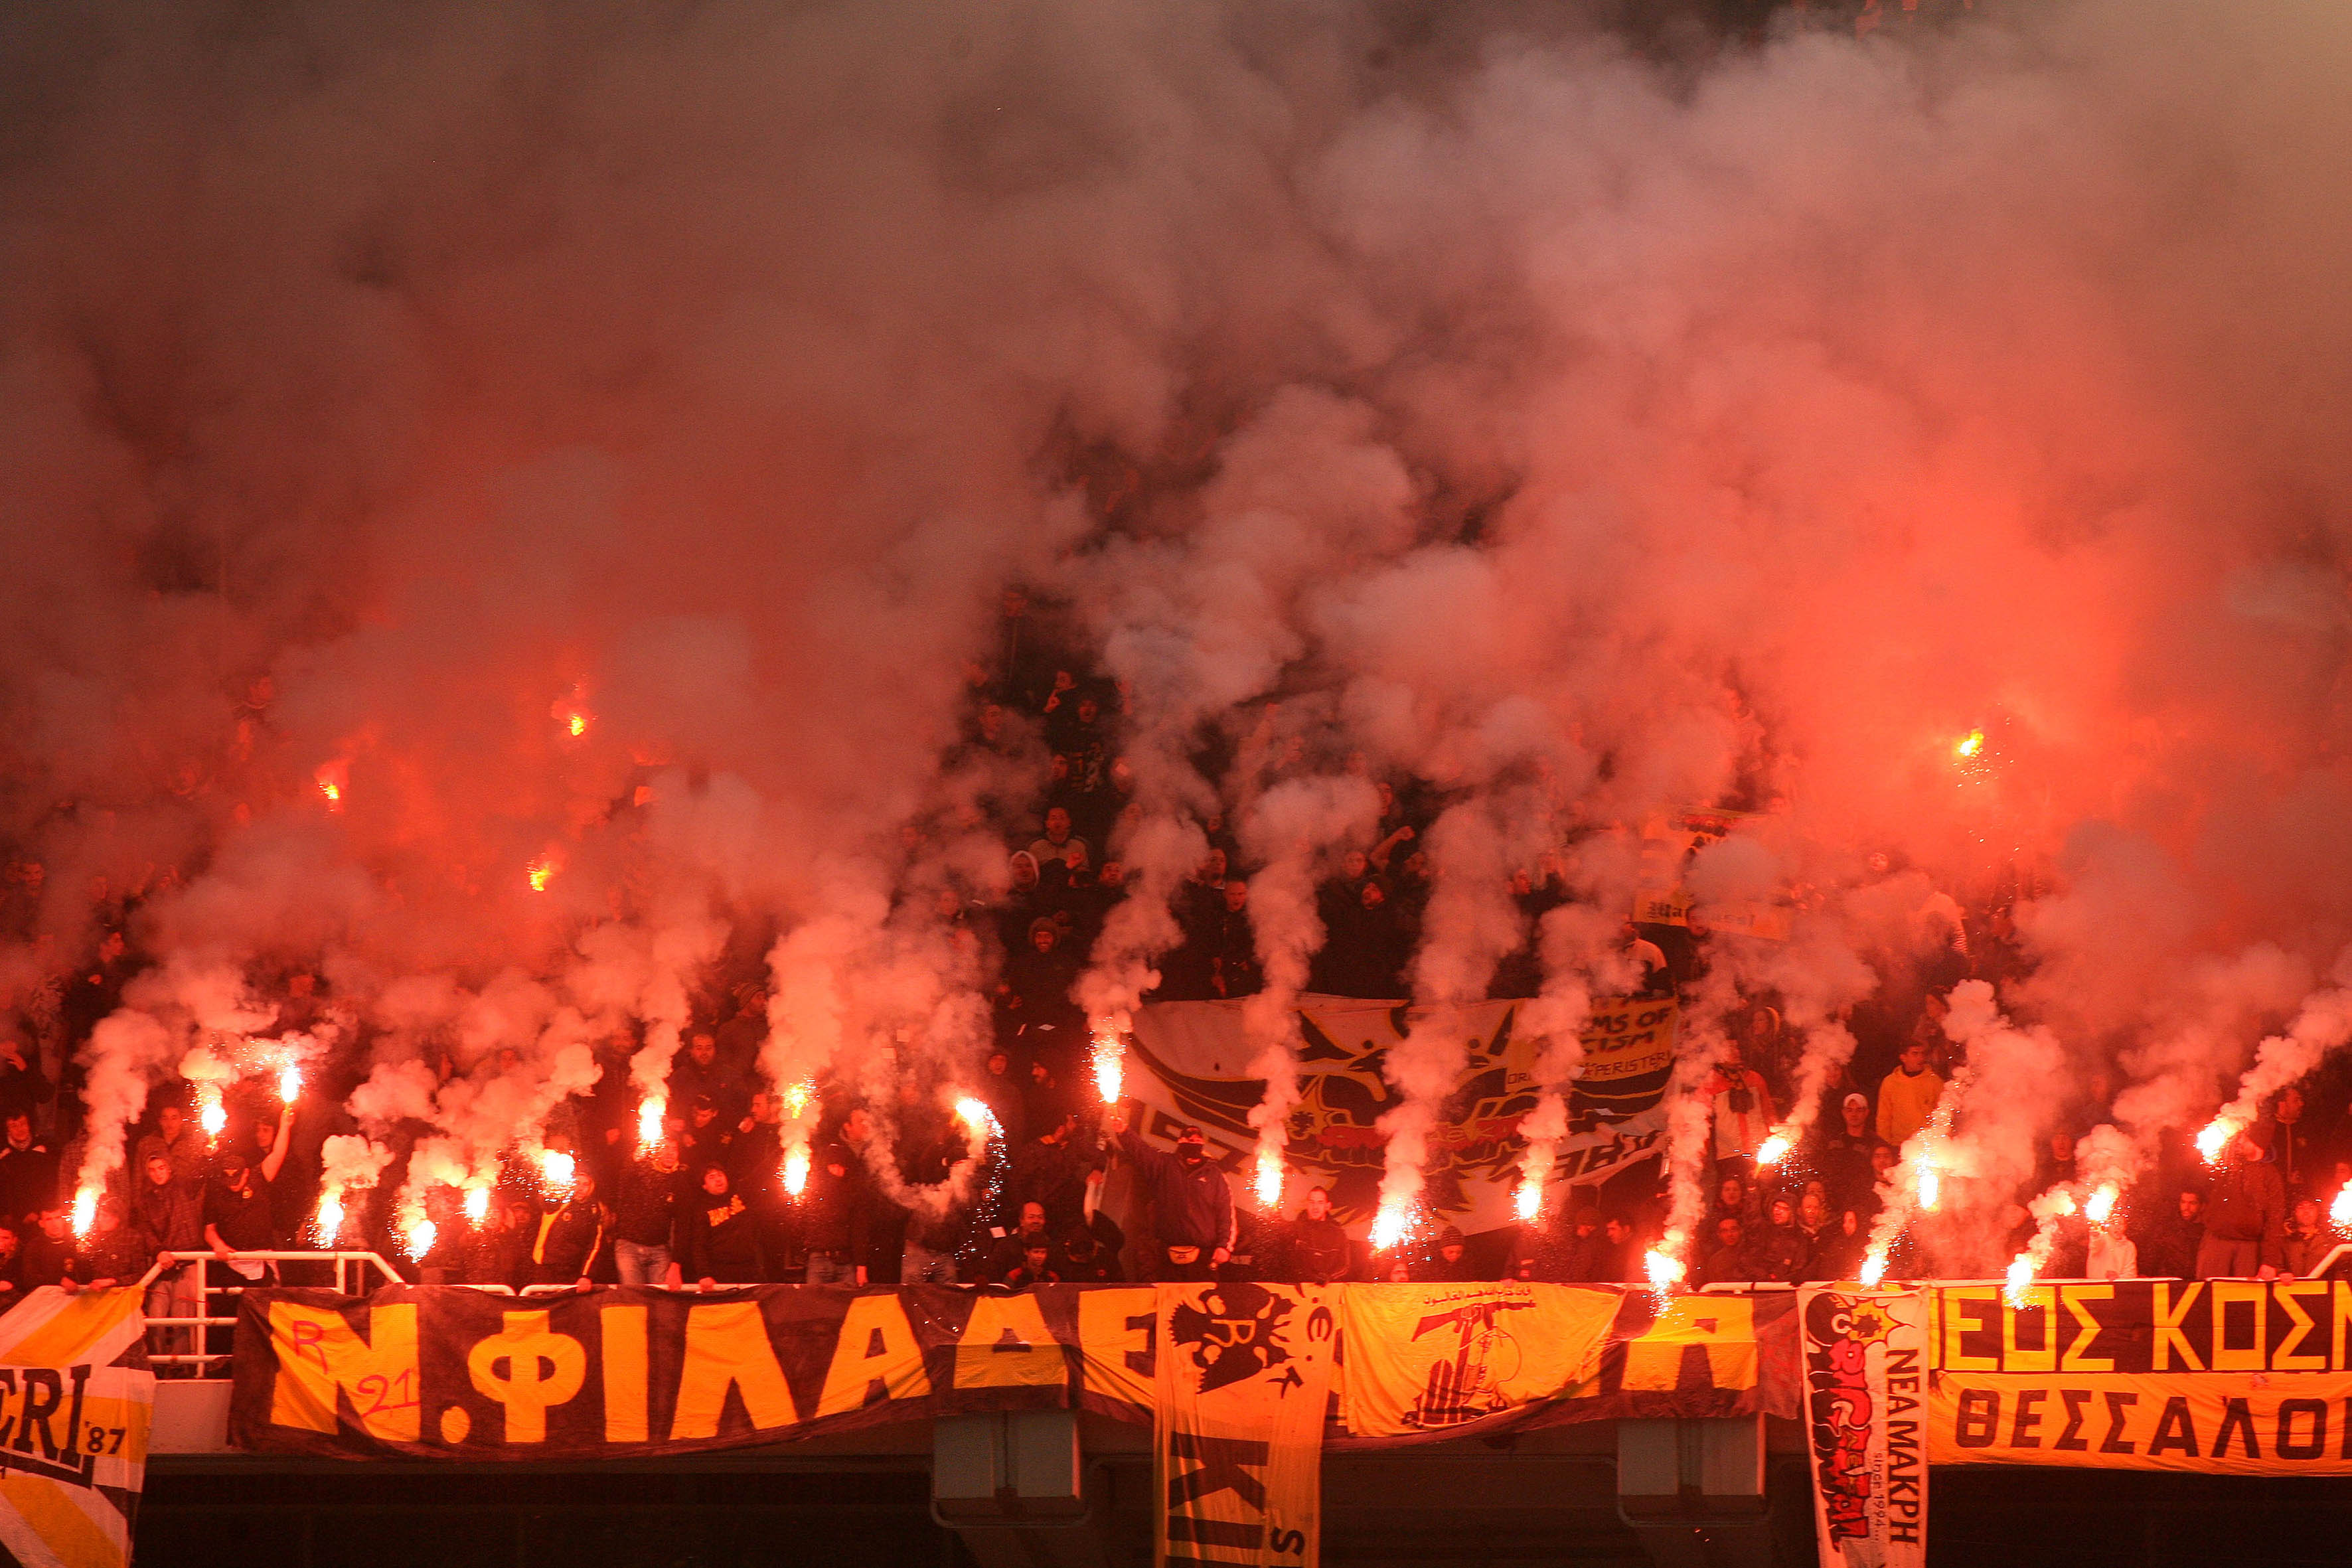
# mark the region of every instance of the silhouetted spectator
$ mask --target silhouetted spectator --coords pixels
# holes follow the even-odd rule
[[[27,1222],[58,1198],[58,1159],[46,1142],[34,1138],[29,1112],[20,1109],[6,1115],[5,1143],[0,1143],[0,1214],[16,1222]]]
[[[2197,1278],[2243,1278],[2276,1268],[2283,1263],[2286,1205],[2284,1181],[2268,1151],[2273,1130],[2271,1124],[2259,1121],[2241,1131],[2225,1147],[2205,1205],[2205,1234],[2198,1253]]]
[[[1207,1158],[1204,1135],[1197,1125],[1181,1128],[1173,1154],[1154,1149],[1116,1115],[1105,1121],[1151,1200],[1157,1254],[1152,1259],[1155,1277],[1169,1280],[1208,1280],[1231,1255],[1236,1226],[1230,1186],[1223,1172]]]
[[[1352,1243],[1334,1215],[1329,1192],[1320,1185],[1308,1188],[1300,1210],[1290,1222],[1284,1238],[1280,1279],[1304,1283],[1334,1283],[1349,1279],[1353,1266]]]
[[[868,1220],[870,1205],[867,1180],[863,1163],[842,1143],[831,1142],[816,1152],[802,1202],[803,1242],[806,1255],[804,1283],[865,1285],[867,1281]]]
[[[1413,1266],[1412,1274],[1415,1282],[1431,1283],[1468,1282],[1479,1277],[1469,1258],[1464,1237],[1455,1226],[1449,1225],[1441,1230],[1433,1245]]]
[[[698,1188],[681,1198],[679,1268],[681,1279],[705,1291],[719,1285],[759,1283],[765,1278],[765,1260],[755,1222],[741,1196],[734,1192],[724,1166],[711,1163],[701,1169]]]
[[[613,1215],[599,1196],[593,1175],[583,1168],[576,1173],[571,1194],[560,1197],[551,1194],[538,1219],[535,1235],[530,1238],[529,1283],[540,1285],[566,1285],[586,1289],[612,1237]]]
[[[681,1167],[673,1143],[666,1140],[624,1168],[614,1217],[613,1250],[618,1282],[625,1286],[656,1286],[669,1282]]]
[[[2139,1250],[2139,1260],[2147,1277],[2197,1279],[2200,1255],[2205,1233],[2203,1197],[2192,1188],[2178,1192],[2175,1212],[2155,1223]]]

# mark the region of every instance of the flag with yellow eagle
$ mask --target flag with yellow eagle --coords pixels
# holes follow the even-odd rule
[[[123,1568],[130,1561],[133,1521],[143,1477],[155,1380],[145,1360],[142,1292],[135,1288],[68,1293],[51,1286],[35,1290],[0,1319],[0,1548],[25,1568]]]

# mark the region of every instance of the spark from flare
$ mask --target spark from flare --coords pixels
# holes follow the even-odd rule
[[[1756,1163],[1759,1168],[1768,1168],[1779,1164],[1792,1150],[1791,1141],[1782,1132],[1775,1131],[1761,1144],[1757,1151]]]
[[[2240,1130],[2239,1125],[2224,1115],[2208,1124],[2196,1137],[2195,1143],[2203,1160],[2210,1165],[2218,1164],[2223,1152]]]
[[[1953,750],[1955,758],[1963,761],[1976,758],[1981,753],[1986,741],[1985,732],[1979,727],[1954,743]]]
[[[663,1141],[666,1099],[658,1096],[648,1096],[641,1101],[637,1117],[637,1135],[641,1151],[650,1151]]]
[[[555,873],[556,868],[553,857],[550,855],[543,855],[530,864],[527,869],[527,880],[530,888],[534,893],[546,891]]]
[[[339,812],[341,808],[341,787],[331,779],[322,777],[318,782],[318,786],[327,804],[330,812]]]
[[[77,1192],[71,1209],[71,1229],[77,1237],[86,1237],[93,1223],[100,1196],[99,1189],[93,1186],[84,1186]]]
[[[2116,1184],[2111,1182],[2103,1184],[2095,1190],[2086,1202],[2084,1210],[2086,1217],[2092,1225],[2105,1227],[2113,1215],[2119,1194],[2119,1189]]]
[[[1102,1101],[1107,1105],[1116,1104],[1119,1099],[1123,1079],[1124,1051],[1114,1021],[1107,1018],[1095,1020],[1091,1049],[1092,1073]]]
[[[2035,1274],[2037,1265],[2030,1249],[2019,1254],[2007,1268],[2004,1295],[2008,1305],[2013,1309],[2022,1309],[2029,1301],[2028,1291]]]
[[[589,720],[585,712],[574,711],[569,715],[566,723],[566,728],[571,737],[577,738],[583,736],[588,727]]]
[[[488,1187],[477,1185],[466,1188],[462,1203],[463,1213],[470,1224],[480,1225],[487,1217],[490,1194]]]
[[[787,1152],[782,1167],[782,1180],[788,1195],[794,1199],[801,1197],[806,1186],[811,1169],[811,1156],[804,1145]]]
[[[1885,1252],[1874,1250],[1867,1255],[1861,1265],[1857,1276],[1858,1282],[1865,1288],[1876,1288],[1885,1278],[1888,1265],[1887,1256]]]
[[[1283,1159],[1271,1149],[1261,1151],[1257,1161],[1255,1180],[1255,1195],[1261,1207],[1269,1210],[1276,1208],[1281,1202],[1286,1173]]]

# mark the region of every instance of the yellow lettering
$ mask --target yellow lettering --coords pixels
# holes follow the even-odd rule
[[[819,1417],[856,1412],[865,1407],[873,1384],[879,1384],[887,1399],[926,1397],[931,1393],[919,1343],[898,1297],[895,1294],[858,1296],[850,1300],[815,1412]]]
[[[2062,1361],[2060,1370],[2070,1372],[2113,1372],[2115,1362],[2109,1357],[2094,1358],[2084,1353],[2098,1334],[2101,1326],[2082,1303],[2091,1300],[2112,1300],[2115,1294],[2111,1285],[2066,1285],[2059,1287],[2060,1296],[2078,1327]]]
[[[338,1395],[348,1399],[361,1429],[378,1440],[416,1442],[421,1429],[418,1392],[417,1309],[413,1303],[362,1310],[369,1336],[364,1342],[340,1312],[276,1300],[269,1304],[270,1337],[278,1360],[270,1417],[273,1424],[332,1434],[338,1427]]]
[[[1087,1388],[1124,1404],[1151,1408],[1156,1401],[1153,1339],[1157,1319],[1157,1291],[1150,1288],[1129,1289],[1088,1289],[1077,1297],[1082,1375]]]
[[[1069,1373],[1063,1348],[1049,1331],[1035,1296],[1026,1294],[984,1295],[974,1298],[971,1313],[956,1352],[955,1386],[959,1389],[1005,1386],[1050,1386],[1066,1383]]]
[[[2023,1309],[2013,1306],[2005,1296],[2002,1312],[2003,1341],[2002,1368],[2011,1373],[2048,1373],[2055,1370],[2059,1332],[2053,1288],[2046,1285],[2028,1286],[2022,1293],[2030,1305]],[[2017,1320],[2032,1309],[2040,1311],[2043,1323],[2042,1344],[2039,1350],[2021,1350],[2017,1342]]]
[[[2172,1281],[2158,1280],[2154,1283],[2153,1317],[2154,1337],[2151,1354],[2152,1371],[2169,1370],[2171,1349],[2177,1346],[2188,1370],[2201,1372],[2206,1370],[2192,1345],[2182,1333],[2179,1326],[2195,1302],[2203,1284],[2189,1281],[2177,1310],[2171,1303]]]
[[[2330,1305],[2332,1330],[2329,1364],[2330,1370],[2344,1370],[2347,1365],[2346,1352],[2347,1330],[2352,1330],[2352,1281],[2336,1280],[2331,1282]]]
[[[1626,1342],[1622,1387],[1629,1390],[1671,1390],[1676,1387],[1684,1348],[1694,1344],[1703,1346],[1714,1385],[1719,1389],[1745,1389],[1757,1384],[1758,1366],[1751,1299],[1744,1297],[1674,1297],[1645,1334]]]
[[[698,1305],[689,1310],[679,1389],[669,1436],[674,1439],[716,1436],[730,1387],[739,1388],[754,1428],[765,1430],[795,1423],[798,1418],[790,1388],[773,1351],[756,1301]]]
[[[2293,1353],[2316,1326],[2315,1320],[2301,1307],[2298,1298],[2322,1296],[2326,1292],[2329,1281],[2315,1280],[2281,1284],[2275,1287],[2276,1300],[2290,1321],[2291,1328],[2270,1363],[2273,1369],[2283,1371],[2315,1371],[2326,1369],[2326,1356],[2316,1351],[2303,1354]]]
[[[648,1308],[641,1305],[606,1307],[600,1310],[601,1367],[606,1441],[617,1443],[641,1443],[648,1440]]]
[[[2267,1311],[2271,1292],[2268,1284],[2253,1281],[2214,1281],[2210,1291],[2211,1324],[2211,1371],[2256,1371],[2263,1370],[2267,1335]],[[2252,1346],[2232,1348],[2226,1342],[2225,1310],[2232,1303],[2251,1303],[2255,1316]]]
[[[2000,1369],[2000,1357],[1991,1355],[1968,1355],[1960,1349],[1965,1333],[1986,1327],[1983,1321],[1970,1313],[1969,1307],[1978,1302],[1990,1303],[1997,1294],[1993,1286],[1954,1287],[1939,1292],[1944,1300],[1945,1330],[1943,1370],[1957,1372],[1994,1372]]]
[[[546,1409],[567,1402],[577,1394],[585,1381],[586,1354],[579,1339],[550,1331],[548,1310],[504,1312],[502,1332],[478,1341],[467,1353],[467,1370],[476,1390],[504,1406],[506,1443],[533,1443],[546,1440]]]

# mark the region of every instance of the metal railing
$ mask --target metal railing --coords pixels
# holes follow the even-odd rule
[[[196,1316],[149,1316],[145,1321],[150,1331],[163,1331],[164,1345],[194,1343],[194,1350],[150,1351],[149,1363],[157,1366],[191,1366],[197,1380],[224,1381],[232,1355],[230,1350],[210,1351],[205,1342],[214,1328],[235,1331],[236,1300],[246,1289],[268,1284],[279,1262],[331,1262],[334,1267],[333,1288],[341,1294],[353,1294],[354,1274],[363,1289],[373,1289],[377,1274],[386,1285],[405,1283],[396,1268],[374,1251],[320,1251],[264,1250],[235,1252],[224,1256],[207,1249],[163,1253],[136,1283],[143,1290],[156,1284],[166,1272],[165,1257],[177,1265],[195,1267]],[[228,1266],[240,1263],[262,1265],[259,1278],[245,1276]],[[228,1300],[226,1314],[214,1310],[215,1297]],[[216,1266],[228,1282],[216,1282],[214,1271]]]

